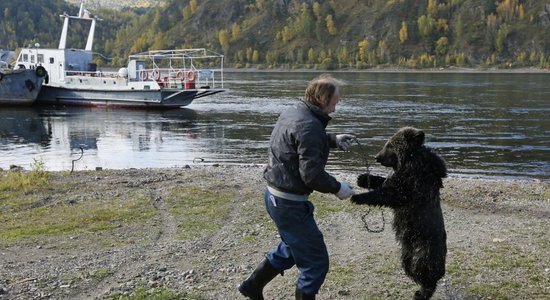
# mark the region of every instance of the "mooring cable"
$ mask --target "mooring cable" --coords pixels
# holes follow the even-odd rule
[[[83,157],[83,152],[84,150],[82,146],[79,147],[79,148],[81,151],[80,157],[78,159],[72,160],[71,174],[72,172],[73,174],[74,168],[74,163],[79,160]]]

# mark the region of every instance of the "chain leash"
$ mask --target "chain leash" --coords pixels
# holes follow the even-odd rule
[[[380,233],[384,231],[385,227],[385,220],[384,211],[382,208],[380,209],[381,213],[381,217],[382,223],[381,227],[377,228],[372,228],[368,225],[367,216],[371,213],[372,209],[373,208],[369,207],[366,213],[361,216],[361,219],[366,230],[371,233]],[[366,167],[366,174],[370,176],[370,166],[369,162],[368,157],[363,147],[359,141],[355,136],[354,140],[357,144],[362,154],[363,152],[363,157]],[[370,177],[368,177],[367,182],[367,186],[371,185],[370,184]]]

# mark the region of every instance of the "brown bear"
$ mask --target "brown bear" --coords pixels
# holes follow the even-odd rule
[[[409,277],[422,287],[415,292],[413,299],[429,299],[435,291],[439,279],[445,275],[446,245],[446,235],[443,216],[440,204],[440,188],[442,188],[442,178],[446,177],[446,166],[444,160],[424,144],[425,135],[423,131],[410,127],[404,127],[390,138],[379,153],[375,157],[376,161],[387,167],[393,168],[393,174],[387,178],[368,174],[363,174],[358,177],[358,186],[374,190],[368,192],[354,195],[350,200],[355,203],[389,207],[394,211],[393,227],[397,240],[401,245],[401,254],[402,266]]]

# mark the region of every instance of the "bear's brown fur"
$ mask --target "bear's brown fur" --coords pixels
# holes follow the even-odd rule
[[[424,145],[424,132],[411,127],[404,127],[391,137],[380,152],[376,156],[376,160],[384,166],[393,168],[393,174],[387,178],[365,174],[360,175],[358,179],[358,186],[375,190],[369,192],[355,195],[350,199],[355,203],[391,207],[394,212],[393,228],[395,231],[396,239],[401,245],[401,253],[402,266],[408,276],[421,286],[420,290],[415,293],[414,299],[429,299],[433,294],[436,288],[438,280],[445,275],[446,245],[446,235],[440,201],[440,195],[439,191],[442,186],[442,180],[446,175],[446,167],[444,161],[429,148]]]

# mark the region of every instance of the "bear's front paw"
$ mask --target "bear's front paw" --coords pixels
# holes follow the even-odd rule
[[[351,198],[351,202],[358,204],[376,205],[380,205],[380,193],[376,191],[372,191],[370,192],[362,193],[353,195]]]
[[[368,188],[368,184],[370,180],[369,181],[370,174],[365,173],[358,176],[357,181],[357,185],[360,187],[364,188]]]
[[[363,188],[372,189],[376,189],[380,187],[383,183],[385,180],[385,178],[380,176],[373,175],[366,173],[358,176],[357,183],[358,186]]]

